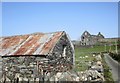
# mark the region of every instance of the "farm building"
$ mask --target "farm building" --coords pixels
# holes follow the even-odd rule
[[[0,49],[0,54],[2,57],[2,76],[3,78],[8,80],[12,80],[15,78],[30,78],[28,79],[35,78],[40,78],[44,76],[48,76],[49,77],[53,75],[58,72],[60,72],[67,71],[72,69],[74,65],[74,48],[67,34],[63,31],[59,32],[47,33],[36,33],[24,35],[11,36],[7,37],[1,37],[0,40],[0,44],[2,47],[2,49]]]

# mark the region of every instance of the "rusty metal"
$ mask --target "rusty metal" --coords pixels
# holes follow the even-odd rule
[[[56,32],[54,33],[39,33],[24,35],[13,36],[0,38],[0,46],[2,46],[2,49],[0,49],[0,53],[2,56],[13,55],[11,56],[15,55],[13,56],[20,55],[47,55],[56,43],[57,41],[61,36],[63,32]]]

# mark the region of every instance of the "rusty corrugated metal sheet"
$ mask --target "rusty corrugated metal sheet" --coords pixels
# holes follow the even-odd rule
[[[0,50],[0,55],[4,56],[13,55],[47,55],[57,42],[60,37],[62,36],[63,32],[56,32],[52,33],[38,33],[26,35],[15,36],[7,37],[0,38],[0,46],[3,48],[1,49]]]

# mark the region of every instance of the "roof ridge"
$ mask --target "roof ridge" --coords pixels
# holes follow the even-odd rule
[[[6,36],[1,36],[0,38],[13,37],[19,36],[23,36],[27,35],[25,36],[29,35],[42,34],[49,34],[54,33],[63,32],[65,31],[58,31],[54,32],[45,32],[47,33],[40,32],[36,32],[27,34],[23,34],[19,35],[20,34],[16,35]]]

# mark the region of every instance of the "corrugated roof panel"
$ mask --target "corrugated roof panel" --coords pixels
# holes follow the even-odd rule
[[[32,45],[28,43],[32,40],[32,36],[30,35],[19,47],[14,54],[15,55],[23,55],[21,54],[25,55],[23,54],[29,49],[27,48],[31,49],[29,47]]]
[[[9,55],[14,55],[15,52],[23,45],[26,40],[26,38],[27,40],[29,36],[28,35],[26,36],[22,36],[20,37],[20,41],[17,45],[16,43],[16,46],[13,51],[8,54]]]
[[[31,52],[34,52],[38,47],[39,46],[41,45],[37,42],[43,35],[44,34],[37,34],[35,35],[30,35],[29,37],[24,43],[16,52],[16,53],[13,54],[16,55],[28,55],[33,53]]]
[[[47,56],[46,52],[47,54],[52,48],[58,39],[59,37],[60,39],[61,33],[62,32],[57,32],[59,33],[55,33],[53,36],[53,38],[52,36],[50,40],[49,38],[49,41],[45,43],[44,47],[43,47],[41,52],[39,53],[42,54],[46,54]],[[50,50],[50,48],[51,48],[51,49]]]
[[[0,38],[0,54],[2,51],[2,42],[3,38]]]
[[[35,54],[40,54],[41,51],[44,46],[50,39],[53,35],[53,33],[48,33],[50,34],[46,34],[39,39],[40,46],[38,48],[34,53]]]
[[[59,38],[63,32],[57,32],[55,33],[48,33],[44,34],[42,33],[38,33],[26,35],[17,36],[5,37],[3,38],[1,43],[0,44],[1,46],[2,44],[2,50],[1,48],[0,53],[2,56],[11,55],[45,55],[49,53],[49,52],[53,47],[56,43]]]
[[[11,37],[9,38],[5,38],[3,39],[2,48],[5,49],[6,49],[19,43],[20,39],[20,37]]]
[[[3,55],[8,55],[12,53],[13,51],[14,53],[14,51],[19,44],[21,44],[21,42],[23,42],[27,37],[28,36],[23,37],[19,36],[14,36],[12,37],[7,37],[3,38],[2,43],[1,47],[2,45],[2,50],[0,54]]]

